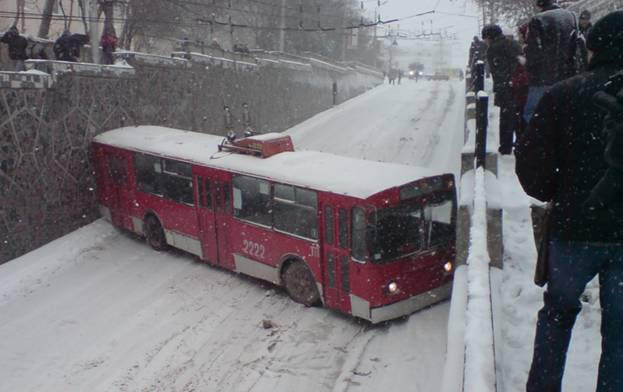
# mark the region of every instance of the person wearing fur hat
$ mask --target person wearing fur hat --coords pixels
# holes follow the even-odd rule
[[[575,74],[573,57],[570,38],[576,28],[576,16],[570,11],[560,8],[554,0],[536,0],[536,6],[541,11],[530,19],[528,27],[527,41],[525,50],[527,71],[530,75],[530,86],[528,99],[524,111],[524,119],[526,123],[531,119],[536,105],[547,87]]]
[[[516,171],[523,188],[529,195],[541,200],[551,202],[552,207],[549,217],[549,235],[545,258],[539,258],[547,261],[546,274],[547,289],[544,295],[544,305],[538,316],[532,364],[527,383],[527,392],[560,392],[566,356],[575,319],[582,307],[580,298],[588,282],[599,274],[600,292],[602,350],[598,371],[596,392],[623,392],[623,220],[623,197],[614,198],[604,205],[587,211],[585,204],[595,186],[605,175],[609,167],[604,155],[604,148],[609,142],[607,134],[602,131],[606,112],[593,103],[593,96],[602,89],[612,76],[623,70],[623,11],[615,11],[600,19],[593,27],[587,39],[587,46],[591,54],[587,71],[555,84],[545,92],[537,106],[534,117],[516,147]]]
[[[484,27],[482,31],[482,38],[488,44],[487,59],[493,79],[493,90],[495,94],[495,105],[500,107],[499,136],[499,153],[505,155],[511,154],[513,146],[513,138],[519,127],[519,114],[514,103],[512,85],[512,75],[519,62],[518,58],[522,53],[521,48],[517,42],[505,36],[501,28],[497,25],[492,24]]]

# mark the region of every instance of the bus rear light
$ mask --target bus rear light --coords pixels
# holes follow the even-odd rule
[[[445,263],[443,267],[446,272],[451,272],[453,268],[453,266],[451,262],[446,262],[448,263]]]

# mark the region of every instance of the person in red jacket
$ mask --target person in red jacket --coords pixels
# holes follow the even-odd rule
[[[118,40],[115,33],[114,29],[110,27],[106,27],[101,38],[100,43],[103,53],[102,60],[102,64],[114,64],[114,58],[113,54],[115,51]]]

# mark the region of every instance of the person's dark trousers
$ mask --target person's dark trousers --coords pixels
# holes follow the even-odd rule
[[[513,145],[513,138],[519,123],[517,110],[512,102],[504,102],[500,107],[499,134],[499,154],[509,155],[512,151]]]
[[[554,240],[549,243],[549,281],[544,297],[544,306],[539,312],[534,347],[534,353],[526,390],[528,392],[560,392],[566,357],[572,330],[577,315],[581,309],[580,297],[589,281],[599,273],[600,293],[600,303],[602,310],[602,322],[601,326],[602,348],[596,392],[623,392],[623,244],[602,244]]]

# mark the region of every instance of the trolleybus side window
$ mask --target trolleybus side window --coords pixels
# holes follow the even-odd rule
[[[332,245],[334,242],[334,223],[333,208],[329,206],[325,206],[324,212],[325,230],[325,241],[328,245]]]
[[[199,205],[204,208],[211,209],[212,202],[211,197],[211,185],[209,179],[205,179],[201,177],[198,177],[199,191]]]
[[[114,155],[109,156],[108,165],[109,173],[110,177],[115,184],[119,185],[125,183],[127,178],[127,173],[126,162],[124,158]]]
[[[352,257],[357,260],[362,261],[366,260],[367,251],[366,240],[367,226],[365,216],[365,210],[359,206],[352,209],[352,241],[351,245],[352,253]]]
[[[160,185],[159,176],[162,170],[161,167],[161,162],[160,158],[144,154],[137,153],[135,156],[135,166],[137,182],[137,187],[140,191],[158,195],[162,195],[162,190]]]
[[[192,172],[191,165],[183,162],[167,159],[163,159],[145,154],[136,153],[135,158],[135,166],[137,182],[137,188],[141,191],[165,197],[180,203],[193,204],[193,197]]]
[[[222,183],[223,195],[223,208],[224,212],[231,213],[231,194],[230,183],[228,182],[224,182]]]
[[[270,205],[271,199],[269,182],[255,178],[241,175],[236,175],[233,179],[233,198],[234,216],[241,219],[267,226],[271,226],[272,218],[270,211]]]
[[[289,233],[306,238],[313,239],[318,239],[317,196],[315,192],[305,189],[288,185],[276,184],[274,186],[273,220],[274,228]]]
[[[347,213],[345,209],[340,208],[338,212],[338,240],[340,248],[348,248],[348,226]]]
[[[190,164],[168,159],[164,159],[164,172],[160,176],[162,177],[162,181],[164,197],[182,203],[193,204],[192,171],[191,165]]]

